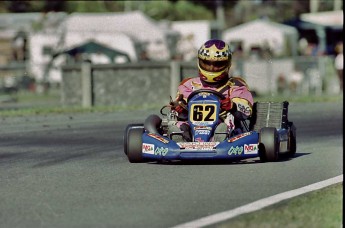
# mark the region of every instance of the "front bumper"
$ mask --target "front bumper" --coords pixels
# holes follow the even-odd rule
[[[143,158],[151,160],[206,160],[240,160],[250,158],[258,157],[259,153],[258,142],[259,136],[257,132],[253,131],[253,132],[244,133],[233,137],[228,140],[220,142],[187,142],[177,143],[174,141],[160,135],[149,133],[144,133],[142,137],[143,142],[142,153]]]

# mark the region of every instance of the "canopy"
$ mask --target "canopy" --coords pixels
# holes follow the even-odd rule
[[[338,28],[343,28],[343,11],[341,10],[337,11],[330,11],[313,13],[309,13],[301,14],[301,20],[307,22],[312,23],[318,25],[329,27]]]
[[[269,21],[264,19],[256,19],[258,20],[251,21],[229,29],[224,31],[223,36],[224,40],[229,43],[232,41],[241,41],[245,50],[251,49],[250,47],[259,45],[260,46],[266,45],[268,44],[271,50],[277,55],[284,54],[288,52],[292,52],[291,54],[296,54],[296,46],[298,39],[298,31],[293,27],[286,25]]]
[[[88,54],[95,53],[101,53],[105,55],[113,62],[114,58],[118,56],[124,56],[129,62],[130,60],[129,56],[125,53],[111,48],[105,46],[94,41],[88,41],[88,42],[70,49],[63,51],[62,53],[68,54],[72,56],[73,56],[79,53],[90,53]]]

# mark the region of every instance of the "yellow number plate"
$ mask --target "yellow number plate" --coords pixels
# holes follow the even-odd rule
[[[191,109],[190,115],[189,117],[190,121],[195,122],[212,122],[216,120],[216,113],[217,108],[216,104],[192,104]]]

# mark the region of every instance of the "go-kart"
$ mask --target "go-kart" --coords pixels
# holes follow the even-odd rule
[[[160,110],[162,117],[154,114],[148,116],[143,124],[130,124],[126,127],[124,137],[124,151],[128,158],[129,162],[136,163],[154,161],[172,161],[195,160],[240,160],[259,157],[261,162],[272,162],[280,160],[281,158],[292,157],[296,151],[296,129],[292,122],[288,122],[288,102],[255,102],[253,108],[253,114],[249,119],[241,121],[242,132],[239,133],[226,131],[222,132],[216,132],[215,130],[222,117],[220,105],[220,100],[224,98],[223,94],[212,90],[201,89],[191,93],[187,100],[187,105],[188,115],[186,121],[189,123],[192,139],[191,141],[177,141],[173,138],[184,135],[182,131],[173,132],[169,132],[169,122],[179,119],[178,114],[172,108],[164,114],[165,106]],[[215,142],[216,134],[223,134],[224,140]]]

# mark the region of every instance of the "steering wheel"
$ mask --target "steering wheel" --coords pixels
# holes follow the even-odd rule
[[[200,90],[196,90],[191,93],[188,97],[187,100],[187,104],[189,100],[194,96],[199,93],[205,92],[206,93],[211,93],[215,95],[221,99],[221,100],[226,98],[225,97],[222,93],[221,93],[217,91],[208,89],[198,89]]]

